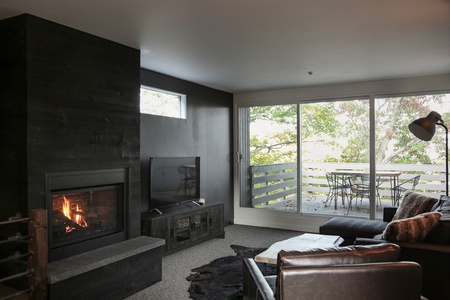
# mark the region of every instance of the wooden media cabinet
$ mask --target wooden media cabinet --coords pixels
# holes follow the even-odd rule
[[[165,239],[165,254],[173,252],[205,241],[213,238],[224,237],[224,211],[223,204],[205,205],[197,205],[191,202],[186,202],[179,204],[160,209],[141,214],[141,230],[143,235]]]

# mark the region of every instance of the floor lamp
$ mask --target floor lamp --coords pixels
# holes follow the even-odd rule
[[[434,111],[429,113],[427,117],[418,119],[409,124],[409,130],[418,138],[425,141],[430,141],[434,135],[436,126],[437,125],[444,127],[446,136],[446,155],[445,153],[446,161],[446,199],[444,200],[449,200],[449,169],[448,146],[448,128],[445,126],[440,114]]]

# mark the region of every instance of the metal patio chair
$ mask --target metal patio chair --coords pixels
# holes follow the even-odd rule
[[[418,185],[421,175],[417,175],[409,179],[405,180],[394,187],[394,205],[399,205],[399,201],[400,199],[406,191],[411,190],[409,191],[414,191],[416,186]]]
[[[369,199],[370,193],[370,180],[368,175],[356,175],[354,176],[349,176],[348,178],[349,186],[351,191],[349,199],[348,208],[348,212],[352,208],[352,204],[353,198],[356,198],[355,207],[357,207],[359,197],[361,205],[363,197]],[[376,204],[381,206],[381,201],[378,189],[379,185],[381,184],[380,177],[376,177],[376,194],[378,204]]]
[[[342,203],[345,208],[345,197],[346,197],[348,193],[349,185],[345,178],[338,178],[338,176],[333,176],[330,172],[326,172],[326,176],[328,184],[329,190],[327,198],[324,206],[326,207],[329,201],[331,206],[331,202],[334,198],[335,202],[335,207],[337,204],[337,199],[340,194],[342,198]]]

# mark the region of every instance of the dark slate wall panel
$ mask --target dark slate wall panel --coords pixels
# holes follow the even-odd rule
[[[27,100],[26,51],[25,45],[26,31],[21,21],[16,19],[8,19],[0,21],[0,102],[1,106],[0,113],[0,132],[1,136],[0,159],[1,168],[0,177],[0,192],[1,196],[0,205],[0,220],[5,220],[18,212],[25,216],[27,211],[27,174],[26,170],[27,166],[27,142],[26,138],[27,126]]]
[[[139,90],[140,80],[140,51],[88,34],[29,15],[14,17],[21,22],[26,31],[26,87],[27,115],[28,119],[26,141],[28,149],[26,157],[28,164],[28,209],[45,207],[45,173],[50,172],[58,172],[103,169],[124,168],[131,167],[130,199],[128,220],[130,225],[129,237],[140,235],[140,170],[139,166],[140,142]]]
[[[187,95],[187,103],[188,107],[186,120],[141,114],[141,186],[142,212],[148,209],[148,164],[150,156],[201,156],[201,195],[210,204],[223,203],[225,224],[233,221],[232,176],[232,110],[233,98],[232,94],[220,91],[148,70],[141,69],[141,84]]]

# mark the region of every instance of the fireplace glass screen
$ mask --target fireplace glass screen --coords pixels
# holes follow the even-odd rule
[[[60,191],[53,191],[51,194],[51,234],[50,236],[52,247],[57,247],[117,232],[123,230],[123,184],[112,185]]]

